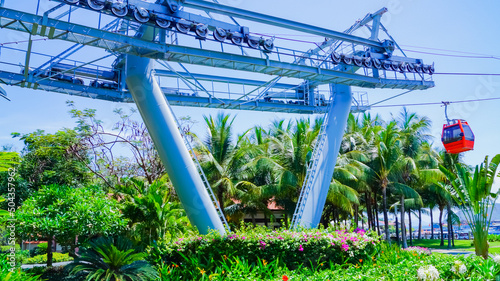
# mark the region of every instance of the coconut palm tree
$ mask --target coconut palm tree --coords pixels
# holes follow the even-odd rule
[[[279,163],[282,169],[278,183],[278,192],[275,198],[277,204],[283,207],[287,216],[292,215],[303,183],[305,179],[307,168],[307,164],[311,157],[312,152],[317,139],[322,120],[317,118],[312,125],[310,119],[298,119],[294,123],[290,122],[285,125],[284,121],[277,121],[273,123],[269,133],[272,138],[274,152],[277,157],[277,163]]]
[[[117,238],[115,239],[102,237],[90,242],[88,248],[82,248],[78,257],[66,267],[71,271],[71,275],[79,272],[83,272],[87,274],[86,279],[88,281],[92,280],[129,281],[156,280],[159,276],[155,268],[146,262],[144,254],[136,252],[131,242],[123,238]]]
[[[401,146],[401,150],[403,158],[401,163],[401,169],[400,182],[408,186],[417,186],[418,178],[418,170],[416,160],[423,144],[429,137],[426,133],[429,131],[430,121],[427,117],[420,117],[415,113],[411,113],[404,107],[397,121],[400,129]],[[401,202],[402,218],[401,216],[402,224],[404,221],[403,217],[405,206],[404,207],[405,200],[405,196],[401,194]],[[406,238],[402,237],[404,248],[405,246]],[[421,199],[414,202],[421,202]]]
[[[400,161],[401,150],[400,145],[399,133],[396,122],[392,121],[386,125],[382,131],[378,134],[376,142],[377,153],[370,165],[374,174],[374,184],[380,188],[382,195],[382,207],[383,211],[385,228],[384,229],[384,234],[385,238],[389,243],[390,239],[389,235],[388,218],[387,189],[395,183],[399,175],[399,171],[400,165],[398,165],[398,161]]]
[[[197,143],[196,148],[200,155],[200,159],[201,165],[213,189],[222,211],[224,213],[226,200],[235,194],[235,178],[238,172],[245,161],[245,153],[239,150],[240,142],[244,140],[246,132],[238,137],[234,146],[232,136],[233,135],[232,126],[235,118],[220,112],[215,118],[211,116],[204,116],[208,133],[203,143],[197,136],[193,135],[193,139]]]

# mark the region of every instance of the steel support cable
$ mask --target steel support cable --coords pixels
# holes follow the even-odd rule
[[[370,106],[372,106],[386,101],[400,96],[404,95],[413,91],[415,90],[408,90],[408,91],[398,94],[383,100],[375,103]]]
[[[399,104],[383,105],[373,106],[373,105],[370,107],[380,107],[378,108],[385,107],[392,107],[411,106],[418,106],[437,105],[442,105],[443,102],[430,102],[426,103],[417,103]],[[449,101],[448,103],[452,104],[453,103],[461,103],[478,102],[494,100],[500,100],[500,97],[495,97],[491,98],[479,99],[467,100]]]

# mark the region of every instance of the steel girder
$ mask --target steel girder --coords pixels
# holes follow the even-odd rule
[[[379,78],[329,69],[296,64],[261,58],[177,45],[171,45],[164,43],[147,41],[124,35],[89,27],[4,8],[0,8],[0,27],[42,36],[52,39],[58,39],[101,48],[113,52],[117,52],[156,59],[216,67],[237,70],[256,72],[272,75],[277,75],[308,80],[321,84],[332,83],[371,88],[416,89],[426,89],[434,86],[434,81],[398,79]]]

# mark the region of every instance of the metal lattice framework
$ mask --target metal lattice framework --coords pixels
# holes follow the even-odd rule
[[[173,105],[301,113],[321,113],[326,110],[328,97],[318,98],[317,85],[333,83],[369,88],[426,89],[434,85],[421,60],[395,56],[392,52],[394,44],[391,40],[379,41],[355,36],[348,34],[366,25],[387,10],[383,10],[368,15],[343,33],[205,1],[193,0],[161,5],[129,0],[129,7],[144,7],[167,16],[168,26],[206,25],[214,33],[222,29],[229,34],[238,32],[248,44],[253,37],[246,27],[179,10],[169,14],[171,5],[183,6],[287,28],[316,35],[325,36],[326,40],[318,47],[303,51],[273,45],[270,52],[259,45],[271,39],[255,38],[259,50],[242,44],[237,46],[229,38],[221,42],[215,39],[201,38],[194,32],[186,34],[177,28],[162,28],[158,27],[159,16],[150,19],[160,31],[155,41],[146,41],[136,37],[139,27],[131,11],[123,18],[110,17],[112,5],[107,3],[100,12],[100,22],[95,27],[73,23],[70,18],[76,18],[80,11],[92,9],[88,3],[99,3],[100,0],[76,1],[59,1],[73,6],[59,4],[40,15],[0,7],[0,27],[50,39],[71,42],[80,47],[86,46],[99,48],[117,56],[127,54],[151,58],[167,64],[173,62],[192,65],[210,66],[225,69],[266,74],[278,80],[285,77],[306,81],[301,83],[275,83],[270,86],[268,80],[263,81],[184,71],[173,71],[165,68],[157,70],[157,76],[180,79],[193,86],[185,90],[165,87],[164,91]],[[120,102],[132,102],[131,98],[119,74],[120,68],[114,67],[106,73],[91,63],[61,58],[59,54],[49,62],[30,71],[31,48],[27,48],[24,73],[7,71],[0,68],[0,79],[7,84]],[[244,85],[266,90],[265,96],[258,91],[242,98],[228,98],[226,93],[219,95],[200,86],[199,81]],[[64,74],[84,80],[94,78],[104,83],[72,83]],[[179,37],[190,37],[191,41],[200,41],[199,47],[180,43]],[[357,103],[357,110],[367,109],[367,105]],[[108,26],[104,26],[104,17],[110,18]],[[311,93],[308,100],[303,99],[306,92]],[[337,55],[341,56],[340,61],[336,62]],[[50,17],[60,11],[59,15]]]
[[[38,5],[35,11],[0,6],[0,32],[28,35],[26,48],[11,46],[12,42],[0,42],[0,83],[10,85],[118,102],[136,102],[156,146],[174,146],[160,149],[160,155],[169,173],[190,218],[202,233],[208,227],[224,232],[229,228],[208,183],[198,162],[193,162],[185,150],[191,146],[180,139],[170,105],[297,113],[307,114],[324,113],[324,122],[311,161],[293,219],[293,226],[313,227],[318,224],[332,175],[348,111],[364,111],[369,108],[365,92],[352,99],[351,87],[423,90],[434,86],[432,79],[434,66],[419,59],[407,57],[379,20],[388,9],[384,8],[357,21],[345,31],[341,32],[220,4],[215,0],[158,0],[154,3],[138,0],[31,0]],[[254,32],[250,28],[239,24],[239,20],[267,26],[271,29],[286,29],[324,39],[321,43],[305,42]],[[34,45],[46,42],[62,42],[64,48],[44,49],[44,53],[34,52]],[[105,54],[100,57],[81,60],[84,50]],[[361,29],[368,30],[369,37],[354,35]],[[169,160],[180,161],[178,165],[167,165]],[[193,205],[193,195],[202,203]],[[42,13],[39,8],[42,2],[46,8]],[[0,95],[6,98],[6,93],[0,88]],[[156,68],[152,69],[152,61],[156,61]]]

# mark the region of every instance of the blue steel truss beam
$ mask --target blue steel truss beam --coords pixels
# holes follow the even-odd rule
[[[226,83],[243,85],[254,86],[260,86],[264,84],[269,81],[256,80],[240,78],[236,78],[223,76],[195,73],[191,73],[192,76],[199,80],[204,81],[210,81]],[[166,77],[173,77],[171,78],[177,77],[177,74],[171,71],[160,69],[155,70],[157,76]],[[274,88],[286,89],[290,89],[298,86],[293,84],[280,83],[276,83],[273,87]],[[187,78],[191,76],[184,72],[176,72],[182,76]]]
[[[157,59],[237,70],[256,72],[315,81],[319,83],[333,83],[372,88],[425,89],[435,86],[433,81],[400,79],[377,78],[353,73],[348,73],[338,70],[301,65],[255,57],[195,48],[148,41],[124,35],[52,19],[48,19],[44,22],[42,17],[31,14],[4,8],[0,8],[0,27],[26,32],[31,34],[44,36],[50,39],[58,39],[101,48],[114,52],[118,50],[123,53]]]
[[[239,18],[285,28],[328,38],[332,38],[353,43],[360,44],[380,50],[384,50],[382,43],[372,40],[319,27],[268,15],[251,11],[241,9],[216,3],[199,0],[182,0],[184,6],[196,9]]]
[[[327,110],[327,106],[310,106],[298,104],[289,104],[278,102],[252,101],[236,101],[232,99],[226,99],[222,98],[216,99],[208,97],[182,95],[177,89],[167,88],[161,88],[171,105],[176,106],[204,107],[211,108],[224,108],[240,110],[245,110],[288,113],[307,114],[311,114],[322,113]],[[38,90],[42,90],[89,98],[118,102],[130,103],[134,102],[131,95],[127,92],[75,84],[63,81],[48,79],[42,79],[30,75],[26,80],[23,74],[9,72],[0,70],[0,84],[23,87]]]

